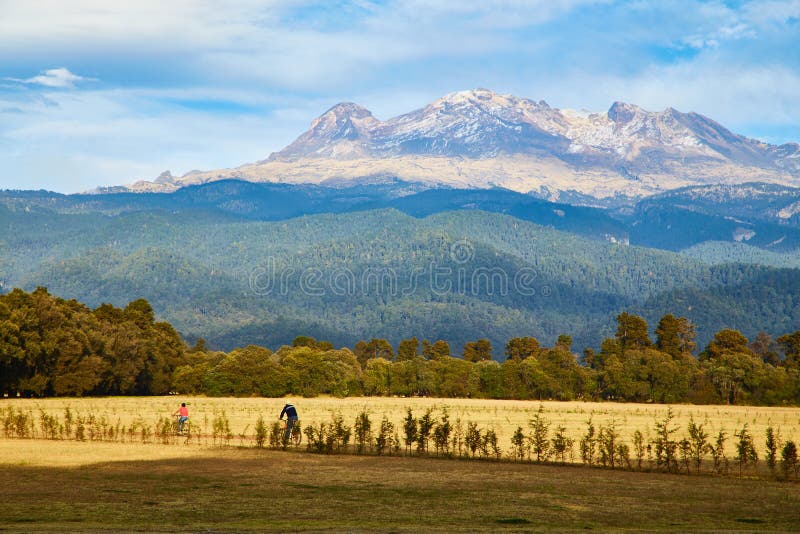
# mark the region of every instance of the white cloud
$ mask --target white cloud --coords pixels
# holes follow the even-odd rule
[[[209,169],[233,166],[262,159],[290,142],[297,133],[308,127],[304,117],[281,114],[279,110],[302,104],[279,96],[272,103],[278,110],[260,115],[246,112],[235,117],[206,110],[176,105],[174,101],[238,98],[256,105],[270,106],[269,97],[257,94],[226,93],[218,90],[132,90],[52,91],[33,99],[29,92],[16,98],[0,97],[0,188],[47,189],[65,192],[79,192],[101,185],[117,185],[143,179],[152,179],[167,168],[179,175],[194,169]],[[20,111],[11,112],[4,109],[13,107]]]
[[[760,0],[749,2],[742,7],[742,16],[752,24],[759,26],[765,26],[776,23],[782,24],[791,19],[796,19],[800,18],[800,0]]]
[[[637,0],[631,3],[600,0],[499,0],[493,3],[458,0],[354,0],[334,3],[317,0],[241,0],[231,3],[208,0],[112,2],[105,0],[0,0],[0,76],[15,76],[12,87],[0,86],[0,187],[33,185],[72,191],[154,177],[167,167],[177,174],[192,170],[234,166],[263,158],[304,131],[314,117],[340,100],[360,102],[382,119],[422,106],[445,93],[482,86],[568,107],[604,110],[615,100],[626,100],[656,110],[670,106],[700,112],[739,132],[751,124],[800,125],[798,62],[796,48],[798,24],[786,22],[800,17],[800,0],[767,0],[735,4],[718,0]],[[103,79],[103,91],[89,79],[62,66],[31,76],[45,65],[62,65]]]
[[[96,78],[90,78],[77,75],[71,72],[67,68],[63,68],[50,69],[43,71],[38,75],[27,79],[5,78],[5,79],[22,83],[54,88],[74,88],[76,82],[85,81],[96,81]]]

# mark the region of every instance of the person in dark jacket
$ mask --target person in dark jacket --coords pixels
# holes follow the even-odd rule
[[[287,419],[285,434],[285,442],[288,443],[291,437],[292,429],[294,425],[298,420],[298,416],[296,408],[290,403],[286,403],[279,417],[282,421],[285,414]]]

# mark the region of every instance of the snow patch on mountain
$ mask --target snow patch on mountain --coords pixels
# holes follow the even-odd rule
[[[777,213],[777,217],[781,219],[789,219],[800,213],[800,201],[797,201],[782,209]]]

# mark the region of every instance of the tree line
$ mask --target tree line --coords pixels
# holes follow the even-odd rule
[[[0,389],[6,394],[32,396],[63,395],[144,395],[176,392],[217,396],[373,395],[572,400],[576,399],[668,403],[779,405],[800,403],[800,330],[774,339],[762,332],[751,341],[735,329],[721,329],[698,355],[693,324],[686,318],[667,314],[658,321],[652,340],[644,318],[625,312],[618,315],[615,336],[606,338],[597,351],[587,348],[580,354],[574,352],[570,335],[561,335],[553,346],[544,346],[534,337],[509,338],[501,356],[486,338],[466,342],[458,355],[446,341],[406,338],[395,347],[382,337],[359,341],[351,348],[335,348],[331,343],[303,335],[274,351],[253,344],[227,352],[209,350],[201,339],[190,348],[169,323],[157,322],[148,301],[139,298],[121,309],[105,304],[93,310],[77,302],[58,299],[41,287],[30,294],[18,289],[0,297]]]

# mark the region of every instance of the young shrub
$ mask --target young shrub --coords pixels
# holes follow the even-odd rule
[[[312,425],[308,425],[303,429],[303,433],[306,437],[306,447],[307,451],[311,452],[315,452],[314,450],[314,446],[316,430]]]
[[[574,443],[573,439],[567,436],[566,431],[566,427],[562,426],[558,426],[554,435],[551,441],[551,449],[554,455],[562,464],[566,464],[566,457],[568,453],[571,457]]]
[[[274,421],[270,428],[269,435],[269,446],[275,449],[284,447],[285,435],[285,429],[281,423],[277,421]],[[216,441],[216,436],[214,438]]]
[[[328,448],[330,453],[338,453],[344,451],[346,452],[352,433],[352,428],[344,424],[343,417],[340,412],[332,415],[332,420],[329,433]]]
[[[79,416],[76,420],[75,431],[75,441],[86,441],[85,428],[85,422],[83,417]],[[129,437],[132,442],[132,440],[136,430],[136,423],[131,425],[129,432]]]
[[[162,417],[157,422],[155,428],[155,433],[158,440],[163,444],[169,444],[176,433],[174,420],[172,418]]]
[[[141,442],[145,444],[150,443],[152,434],[152,430],[150,426],[146,424],[142,423],[140,426],[140,436]],[[89,427],[92,428],[94,427]]]
[[[396,455],[400,453],[401,449],[401,440],[398,433],[396,432],[395,432],[391,446],[391,454],[395,454]]]
[[[59,427],[60,426],[56,417],[48,414],[42,410],[40,412],[40,426],[44,439],[49,439],[54,440],[59,438]]]
[[[711,446],[711,451],[714,467],[714,472],[718,474],[727,474],[728,468],[728,461],[724,450],[727,439],[727,435],[722,429],[718,433],[713,446]]]
[[[481,434],[475,422],[468,422],[464,441],[468,452],[471,457],[474,457],[481,444]]]
[[[378,434],[375,440],[375,448],[378,455],[382,455],[387,452],[391,453],[393,437],[392,436],[395,432],[394,424],[390,422],[386,415],[384,415],[381,421]]]
[[[591,415],[586,423],[587,425],[586,433],[582,437],[580,441],[580,447],[581,459],[584,464],[590,466],[594,465],[597,443],[596,431]]]
[[[480,447],[483,457],[499,459],[502,457],[502,450],[499,448],[497,435],[494,429],[487,429],[483,434]]]
[[[238,434],[239,440],[239,445],[240,447],[244,447],[244,442],[247,437],[248,432],[249,428],[249,424],[245,426],[245,428]]]
[[[438,456],[441,452],[449,456],[450,452],[450,435],[452,431],[452,426],[449,420],[449,417],[446,409],[444,409],[440,422],[435,425],[433,432],[433,437],[436,453]]]
[[[700,471],[703,458],[706,454],[711,453],[712,447],[708,442],[709,435],[705,430],[703,424],[696,424],[691,416],[688,426],[689,438],[689,454],[691,462],[694,466],[697,473],[701,472]]]
[[[334,438],[332,433],[324,422],[320,422],[318,428],[311,425],[306,426],[303,431],[306,437],[307,450],[311,452],[322,453],[326,453],[330,454],[332,451]]]
[[[516,461],[520,461],[525,459],[526,455],[529,455],[528,439],[523,430],[522,427],[518,427],[512,436],[511,441],[512,445],[511,452],[512,459]]]
[[[676,433],[679,427],[672,427],[672,422],[674,415],[670,406],[663,420],[656,421],[655,426],[655,436],[653,443],[657,468],[661,469],[668,472],[675,472],[678,468],[678,461],[677,456],[678,442],[673,439],[672,435]]]
[[[132,442],[135,438],[139,421],[135,419],[128,428],[127,433],[128,438],[128,442]],[[80,431],[80,435],[83,436],[83,421],[81,417],[78,417],[76,421],[76,426],[75,439],[78,440],[79,429]]]
[[[780,428],[776,431],[771,425],[766,428],[766,437],[765,441],[766,453],[766,462],[770,472],[774,475],[777,462],[778,451],[781,447]]]
[[[358,454],[364,454],[371,443],[372,439],[371,424],[368,412],[364,408],[356,417],[354,425],[354,433],[356,446]]]
[[[459,456],[459,457],[464,455],[464,429],[460,418],[457,418],[453,426],[451,442],[451,449],[455,455]]]
[[[24,438],[35,438],[36,428],[35,419],[32,412],[24,413],[20,410],[18,414],[18,420],[17,425],[19,437]]]
[[[6,410],[0,410],[0,414],[2,414],[2,419],[4,435],[5,438],[11,438],[11,429],[13,418],[13,411],[12,407],[8,406]]]
[[[637,469],[642,472],[643,466],[643,462],[645,457],[646,451],[647,446],[643,435],[641,431],[635,430],[633,437],[633,446],[636,462]]]
[[[325,436],[324,443],[324,452],[327,454],[332,454],[335,452],[337,444],[336,434],[329,428],[328,432]]]
[[[613,418],[606,427],[601,427],[599,434],[599,446],[601,463],[605,466],[609,466],[613,470],[617,465],[617,448],[619,435],[616,429],[616,423]]]
[[[105,415],[98,420],[98,424],[100,440],[110,440],[110,436],[113,428],[107,420]]]
[[[265,444],[266,444],[269,433],[267,426],[265,423],[263,416],[259,416],[254,429],[255,433],[254,437],[255,439],[255,444],[257,448],[264,448]]]
[[[744,469],[756,463],[758,458],[753,438],[747,427],[747,423],[744,423],[742,428],[739,432],[735,432],[735,436],[739,439],[736,444],[737,453],[735,459],[739,467],[739,475],[741,476]]]
[[[404,420],[403,428],[404,430],[404,438],[406,450],[408,453],[412,446],[417,440],[417,422],[413,415],[411,408],[407,408],[407,414]]]
[[[691,443],[688,438],[684,437],[678,444],[678,449],[680,456],[680,466],[684,468],[687,474],[690,474],[690,467],[692,460],[692,448]]]
[[[616,447],[616,455],[618,460],[618,464],[624,468],[629,470],[632,468],[631,461],[630,453],[630,449],[628,445],[624,443],[618,443]]]
[[[66,439],[70,439],[72,435],[74,420],[72,412],[69,406],[65,407],[64,422],[64,430]]]
[[[86,420],[86,431],[88,435],[89,441],[96,441],[98,432],[97,426],[97,422],[96,418],[93,414],[89,414]],[[145,438],[146,437],[142,436],[142,442],[145,443]]]
[[[796,444],[793,441],[789,440],[784,445],[781,451],[781,465],[784,476],[787,479],[797,476],[798,470],[798,452]]]
[[[230,426],[230,422],[223,410],[220,414],[215,414],[212,424],[212,435],[215,446],[219,439],[222,445],[228,446],[233,436]]]
[[[434,424],[434,420],[432,416],[432,410],[429,408],[422,417],[418,420],[417,445],[417,452],[420,454],[426,453],[428,448],[428,443]]]
[[[529,436],[532,454],[536,463],[546,462],[550,455],[550,447],[549,432],[550,422],[544,416],[544,410],[541,403],[538,410],[528,424],[531,428],[531,435]]]

